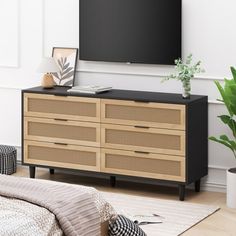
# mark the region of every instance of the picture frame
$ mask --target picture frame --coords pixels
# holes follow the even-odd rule
[[[78,48],[73,48],[57,47],[53,47],[52,52],[52,56],[54,59],[60,70],[59,72],[53,73],[52,73],[55,84],[55,86],[72,87],[74,86],[75,75],[76,73],[76,69],[78,57]]]

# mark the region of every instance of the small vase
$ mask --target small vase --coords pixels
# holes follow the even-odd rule
[[[186,99],[190,98],[191,84],[190,79],[183,82],[183,92],[182,96],[185,100]]]

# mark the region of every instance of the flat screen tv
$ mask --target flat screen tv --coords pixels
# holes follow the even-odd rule
[[[117,62],[155,64],[163,64],[170,65],[174,64],[174,60],[181,57],[181,13],[182,5],[181,0],[80,0],[80,52],[80,60]]]

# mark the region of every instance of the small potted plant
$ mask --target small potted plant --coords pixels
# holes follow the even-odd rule
[[[183,98],[188,98],[190,97],[191,87],[191,79],[193,79],[195,74],[198,73],[204,72],[204,70],[200,67],[201,63],[201,61],[199,61],[196,63],[192,63],[192,54],[190,54],[187,58],[185,62],[184,61],[180,59],[176,59],[175,62],[176,73],[174,74],[172,74],[166,77],[163,81],[166,81],[171,79],[175,79],[181,81],[183,86],[183,95],[182,93]]]
[[[210,137],[209,139],[218,143],[222,144],[231,150],[235,159],[236,159],[236,69],[232,67],[231,66],[231,70],[233,77],[231,80],[225,79],[224,83],[224,87],[218,82],[220,81],[215,81],[215,83],[220,93],[222,98],[220,101],[222,101],[226,107],[227,109],[227,114],[219,116],[220,120],[231,130],[232,134],[230,137],[224,134],[217,138],[218,137]],[[228,170],[227,171],[227,206],[232,208],[236,208],[236,168],[232,168]]]

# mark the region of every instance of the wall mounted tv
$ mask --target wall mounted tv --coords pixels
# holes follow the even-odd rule
[[[80,0],[80,60],[118,62],[154,64],[163,64],[170,65],[174,64],[174,59],[181,57],[181,20],[182,4],[181,0]]]

